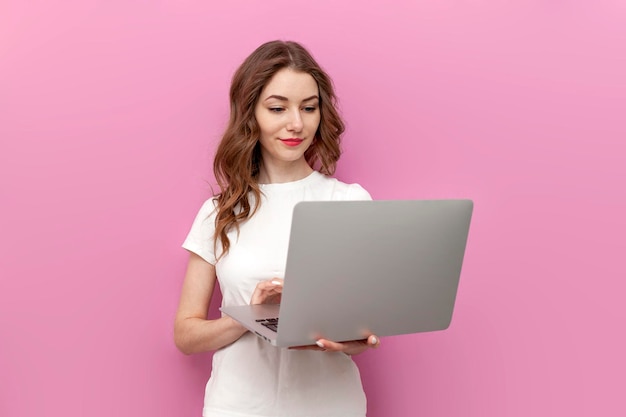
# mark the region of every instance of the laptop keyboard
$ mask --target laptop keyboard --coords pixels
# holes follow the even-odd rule
[[[275,332],[277,332],[278,322],[278,318],[268,318],[264,319],[257,319],[256,321],[269,329]]]

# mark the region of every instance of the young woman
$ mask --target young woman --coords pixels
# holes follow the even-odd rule
[[[209,304],[217,281],[223,296],[223,305],[238,305],[277,302],[280,298],[293,206],[302,200],[370,200],[369,194],[358,184],[345,184],[331,177],[340,154],[339,144],[344,125],[335,107],[336,100],[331,80],[304,48],[295,42],[272,41],[262,45],[248,57],[234,75],[230,91],[231,112],[228,126],[215,155],[214,170],[221,192],[202,206],[183,245],[190,255],[175,323],[175,343],[186,354],[215,350],[211,375],[206,388],[203,416],[207,417],[280,416],[343,417],[366,416],[366,403],[358,370],[350,356],[379,345],[379,341],[374,335],[365,340],[340,343],[322,339],[315,345],[294,349],[275,348],[227,316],[207,321]]]

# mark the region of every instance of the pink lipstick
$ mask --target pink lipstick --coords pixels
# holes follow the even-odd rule
[[[281,139],[282,142],[288,146],[295,147],[293,146],[297,146],[303,142],[303,139],[297,138],[289,138],[285,139]]]

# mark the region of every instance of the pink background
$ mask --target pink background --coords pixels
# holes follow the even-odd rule
[[[475,211],[453,324],[448,331],[383,339],[382,349],[359,356],[371,416],[626,416],[624,272],[626,188],[626,6],[622,0],[570,1],[547,0],[335,1],[179,1],[117,0],[33,1],[2,0],[0,8],[0,416],[199,416],[211,355],[185,357],[172,343],[172,323],[186,260],[180,245],[201,202],[210,195],[212,152],[227,119],[227,89],[232,72],[257,45],[274,38],[298,40],[309,47],[335,80],[348,128],[339,178],[363,184],[375,198],[473,198]]]

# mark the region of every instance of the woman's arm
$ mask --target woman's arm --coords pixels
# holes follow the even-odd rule
[[[342,352],[351,356],[359,354],[370,348],[377,349],[380,345],[380,339],[373,335],[370,335],[367,339],[340,343],[327,340],[328,339],[321,339],[316,342],[319,348],[324,351]]]
[[[359,354],[371,348],[375,349],[380,346],[380,339],[374,335],[370,335],[367,339],[344,342],[336,342],[325,339],[321,339],[317,340],[315,345],[303,346],[290,348],[297,350],[312,350],[334,352],[342,352],[351,356]]]
[[[194,253],[190,254],[174,326],[174,340],[178,349],[185,354],[199,353],[218,349],[232,343],[241,337],[247,330],[228,316],[213,320],[207,320],[207,316],[216,281],[215,267]]]

